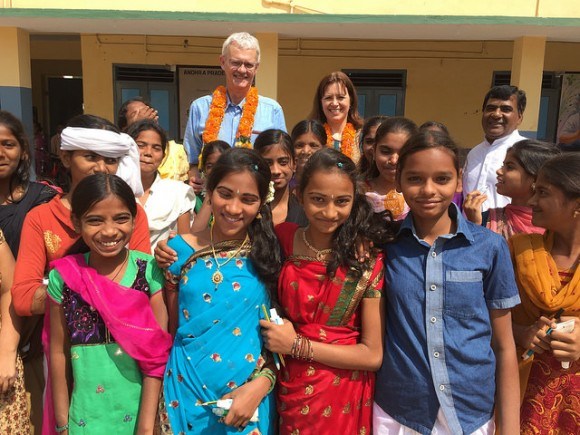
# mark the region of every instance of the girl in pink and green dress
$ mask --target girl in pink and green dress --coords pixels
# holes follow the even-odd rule
[[[53,262],[47,291],[51,299],[50,373],[56,422],[55,430],[59,433],[104,433],[108,431],[118,434],[149,433],[153,430],[161,382],[171,343],[171,336],[163,330],[167,323],[167,313],[160,289],[163,285],[163,275],[151,256],[125,248],[131,237],[137,208],[133,191],[118,176],[100,173],[84,178],[74,190],[71,201],[73,224],[82,237],[78,249],[87,253],[66,256]]]

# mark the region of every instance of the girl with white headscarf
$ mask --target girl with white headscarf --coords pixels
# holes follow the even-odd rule
[[[70,253],[79,237],[73,225],[70,215],[70,197],[77,184],[87,176],[99,172],[115,173],[127,181],[137,195],[142,193],[140,178],[137,146],[129,136],[123,134],[110,122],[105,119],[91,115],[80,115],[70,120],[62,134],[61,159],[64,166],[70,173],[70,191],[63,195],[58,195],[49,202],[33,209],[27,216],[23,225],[18,261],[16,266],[12,291],[15,310],[20,315],[28,316],[44,314],[46,305],[46,287],[45,278],[48,274],[50,262]],[[142,208],[138,207],[133,234],[129,243],[129,248],[150,254],[150,245],[147,218]],[[54,433],[55,422],[51,399],[50,385],[47,384],[44,412],[43,433]],[[44,354],[48,354],[47,330],[48,320],[45,315],[45,330],[43,334]]]

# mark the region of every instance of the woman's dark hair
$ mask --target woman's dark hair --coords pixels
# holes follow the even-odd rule
[[[86,177],[80,182],[72,193],[71,200],[71,215],[79,220],[85,214],[97,203],[105,199],[111,195],[118,197],[127,207],[134,218],[137,213],[137,206],[134,194],[132,190],[126,182],[116,175],[104,173],[98,173]]]
[[[220,140],[215,140],[210,142],[209,142],[203,146],[201,156],[202,167],[201,170],[205,172],[205,165],[209,156],[216,152],[222,154],[232,148],[227,142]]]
[[[369,161],[366,157],[362,151],[363,150],[364,142],[366,137],[369,133],[371,129],[378,126],[388,119],[390,117],[383,115],[378,115],[366,119],[361,130],[360,141],[361,156],[358,165],[358,171],[361,176],[366,179],[370,170],[373,165],[373,161]]]
[[[376,150],[377,143],[388,134],[393,133],[397,134],[398,133],[406,134],[409,136],[413,136],[419,131],[417,125],[410,119],[403,117],[390,117],[379,125],[375,134],[375,148]],[[368,172],[368,178],[372,179],[378,177],[380,173],[375,163],[373,164]]]
[[[30,145],[22,122],[16,117],[8,111],[0,110],[0,124],[9,130],[16,139],[21,149],[22,155],[24,158],[21,159],[14,173],[10,177],[9,185],[10,195],[11,195],[15,188],[20,186],[22,189],[27,189],[30,178],[30,168],[31,164],[30,157]],[[14,200],[11,196],[9,200]]]
[[[269,187],[271,179],[271,173],[268,165],[264,159],[252,150],[241,148],[230,148],[221,155],[212,169],[207,181],[207,192],[212,192],[223,178],[233,173],[247,172],[252,175],[257,185],[260,198],[262,205],[259,210],[261,217],[256,217],[248,227],[248,232],[252,245],[249,257],[258,275],[262,281],[271,292],[271,297],[275,299],[278,277],[281,265],[281,252],[278,240],[274,232],[272,216],[270,206],[265,201],[269,193]]]
[[[446,134],[438,131],[426,130],[415,134],[409,138],[400,151],[397,166],[397,180],[400,182],[402,172],[407,159],[412,155],[423,150],[434,148],[441,148],[447,151],[453,159],[454,166],[458,175],[460,171],[459,158],[459,151],[456,143]]]
[[[121,106],[118,112],[117,121],[117,126],[121,131],[125,131],[129,127],[127,117],[128,106],[132,103],[136,102],[140,102],[148,106],[149,106],[149,102],[142,97],[138,96],[125,101]]]
[[[132,190],[126,182],[116,175],[104,173],[98,173],[86,177],[80,181],[76,188],[72,193],[71,198],[71,217],[73,222],[77,222],[97,203],[112,195],[120,199],[127,207],[134,219],[137,213],[137,206],[134,194]],[[88,252],[89,248],[81,237],[67,250],[66,255]]]
[[[308,119],[300,121],[296,124],[292,130],[291,135],[293,145],[299,137],[305,134],[309,133],[313,133],[323,146],[327,143],[327,136],[326,131],[322,123],[316,119]]]
[[[369,134],[371,129],[380,125],[391,117],[383,115],[377,115],[379,116],[374,116],[367,119],[365,121],[361,131],[361,147],[365,137]]]
[[[545,163],[539,170],[538,177],[541,176],[549,183],[555,186],[563,192],[564,196],[570,200],[574,200],[580,198],[580,153],[576,152],[568,152],[552,158]]]
[[[425,122],[419,127],[419,131],[432,130],[436,130],[446,134],[449,135],[449,133],[448,129],[445,124],[441,123],[442,122],[434,121],[430,120]]]
[[[411,120],[407,118],[403,117],[390,117],[379,125],[375,134],[376,142],[383,138],[385,136],[390,133],[403,133],[412,136],[418,132],[418,128],[416,124]]]
[[[324,77],[320,82],[315,93],[312,110],[308,118],[316,119],[323,123],[327,122],[326,116],[324,114],[321,101],[327,86],[337,83],[346,89],[350,98],[351,104],[348,111],[347,118],[347,122],[349,122],[353,125],[355,129],[359,129],[362,125],[363,121],[358,112],[358,97],[354,85],[348,76],[341,71],[335,71]]]
[[[556,145],[549,143],[531,139],[527,139],[516,142],[511,148],[508,149],[507,153],[514,157],[522,167],[526,173],[536,179],[539,170],[547,160],[561,154],[561,150]]]
[[[72,117],[67,123],[66,127],[75,127],[97,129],[101,129],[111,131],[116,133],[120,133],[120,131],[113,123],[106,119],[95,115],[86,114],[83,114]]]
[[[168,141],[166,132],[160,127],[158,123],[150,119],[144,119],[134,123],[129,126],[126,133],[136,141],[141,132],[152,130],[156,132],[159,135],[162,147],[163,153],[165,155],[167,147]]]
[[[353,204],[351,212],[347,220],[333,233],[333,250],[332,257],[327,267],[328,275],[334,275],[338,267],[343,266],[352,271],[356,276],[360,276],[369,266],[368,262],[361,264],[355,256],[355,244],[357,239],[366,238],[378,246],[393,240],[394,234],[393,227],[389,218],[385,224],[384,215],[373,213],[372,208],[358,187],[356,166],[352,160],[340,152],[331,148],[323,148],[313,154],[305,165],[299,188],[299,194],[304,200],[304,194],[313,175],[318,172],[338,172],[347,176],[353,185]]]
[[[295,160],[293,143],[291,137],[284,131],[277,129],[269,129],[261,132],[257,137],[254,143],[254,149],[258,154],[263,155],[267,150],[267,149],[273,145],[280,145],[290,157],[291,161]]]

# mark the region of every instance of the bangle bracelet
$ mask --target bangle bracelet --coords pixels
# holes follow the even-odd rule
[[[259,372],[252,378],[255,379],[259,377],[264,377],[269,380],[271,384],[269,390],[268,388],[267,394],[270,394],[273,390],[275,386],[276,382],[276,376],[272,370],[268,369],[261,369],[263,370]]]
[[[69,425],[67,422],[65,425],[61,426],[55,425],[55,430],[57,433],[61,433],[69,429]]]

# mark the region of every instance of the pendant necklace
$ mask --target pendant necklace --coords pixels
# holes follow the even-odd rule
[[[237,256],[245,246],[250,237],[246,233],[246,237],[238,248],[224,263],[220,264],[217,257],[214,246],[213,239],[213,223],[210,228],[210,242],[212,250],[212,254],[216,265],[216,271],[212,274],[211,281],[215,286],[215,290],[217,290],[217,287],[223,282],[224,278],[223,274],[219,269],[224,266]]]
[[[120,267],[111,279],[111,281],[115,281],[124,267],[128,260],[129,254],[129,250],[126,250],[126,255],[124,260]]]
[[[323,261],[325,256],[332,253],[334,249],[330,248],[319,250],[309,243],[306,237],[306,230],[309,228],[307,227],[303,230],[302,235],[302,239],[306,247],[310,250],[315,253],[315,257],[317,261],[321,262]]]
[[[124,259],[120,266],[119,265],[116,271],[112,277],[108,277],[109,280],[116,282],[116,280],[120,273],[123,269],[128,260],[129,256],[129,250],[126,250],[126,254]],[[90,257],[88,266],[93,268],[95,267],[90,264]]]

